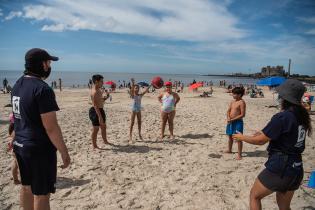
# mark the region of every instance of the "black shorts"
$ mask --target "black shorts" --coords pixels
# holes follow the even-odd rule
[[[99,121],[99,119],[94,107],[91,107],[89,110],[89,117],[91,121],[93,126],[100,126]],[[99,110],[103,119],[104,123],[106,122],[106,117],[105,112],[103,108],[99,108]]]
[[[303,172],[295,176],[285,176],[281,177],[281,175],[270,172],[266,167],[258,176],[259,181],[267,188],[272,191],[279,192],[293,191],[298,189],[303,179]]]
[[[22,185],[26,185],[31,187],[32,193],[35,195],[46,195],[50,193],[55,193],[55,187],[57,172],[57,157],[56,152],[50,152],[46,154],[40,154],[42,155],[36,154],[37,155],[29,154],[24,155],[19,152],[15,152],[16,159],[18,163],[21,179]]]

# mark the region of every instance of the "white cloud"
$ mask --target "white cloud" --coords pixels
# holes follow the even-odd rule
[[[0,16],[3,16],[2,9],[0,7]]]
[[[311,24],[315,24],[315,17],[307,17],[309,18],[303,17],[298,17],[297,19],[300,21]]]
[[[127,2],[123,2],[114,0],[103,1],[99,0],[94,1],[76,0],[63,1],[61,0],[53,0],[47,5],[31,5],[24,7],[24,18],[42,21],[44,20],[52,23],[43,26],[42,30],[48,31],[81,30],[89,30],[127,34],[133,34],[151,36],[166,39],[184,40],[193,41],[201,41],[235,39],[245,37],[247,32],[237,27],[239,20],[226,10],[226,2],[221,4],[216,1],[192,0],[167,0],[151,1],[135,0]]]
[[[313,29],[312,29],[306,32],[306,34],[311,35],[315,35],[315,28]]]
[[[53,25],[45,25],[42,27],[42,31],[49,31],[56,32],[60,32],[64,31],[66,27],[65,26],[64,24],[55,24]]]
[[[5,17],[5,20],[10,20],[16,17],[20,17],[24,14],[20,11],[11,11],[8,16]]]

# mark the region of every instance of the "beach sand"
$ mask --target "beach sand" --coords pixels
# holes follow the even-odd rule
[[[58,119],[73,162],[69,168],[58,171],[57,192],[51,195],[51,209],[150,209],[154,210],[163,209],[212,209],[216,210],[225,209],[248,209],[248,204],[250,189],[257,175],[264,167],[267,155],[266,150],[267,145],[259,146],[244,144],[243,152],[244,158],[239,161],[235,160],[237,144],[233,145],[234,154],[223,154],[227,146],[227,137],[225,133],[227,107],[232,98],[223,88],[215,88],[213,96],[209,98],[200,98],[198,93],[185,92],[180,94],[181,100],[177,107],[177,112],[175,120],[175,131],[176,139],[172,141],[167,138],[161,143],[156,141],[160,133],[160,125],[159,104],[157,100],[158,93],[149,93],[143,97],[142,104],[144,108],[142,112],[142,134],[145,140],[141,141],[137,138],[137,123],[134,127],[134,138],[138,141],[132,146],[127,145],[130,120],[130,110],[132,101],[127,94],[127,90],[120,90],[112,94],[113,101],[104,104],[107,116],[108,140],[117,146],[104,145],[99,135],[98,144],[103,150],[93,150],[91,145],[90,134],[91,125],[88,117],[89,101],[89,91],[85,89],[66,89],[61,93],[56,90],[56,95],[59,106]],[[11,178],[10,165],[13,157],[6,149],[7,141],[8,117],[11,108],[3,108],[9,101],[9,95],[0,94],[1,117],[0,172],[0,209],[19,209],[19,186],[15,186]],[[247,96],[243,97],[247,104],[244,133],[251,134],[256,130],[262,129],[271,118],[279,110],[265,107],[274,104],[271,92],[265,92],[266,98],[251,99]],[[305,187],[310,171],[315,170],[315,144],[314,136],[306,139],[306,148],[303,154],[305,174],[303,184],[295,194],[291,205],[292,209],[315,209],[315,190]],[[262,204],[264,209],[277,209],[275,194],[263,199]],[[58,165],[62,164],[58,153]]]

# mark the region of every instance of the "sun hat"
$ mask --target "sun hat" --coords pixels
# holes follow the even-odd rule
[[[164,85],[167,86],[172,86],[172,82],[168,81],[166,81]]]
[[[276,90],[281,98],[282,98],[290,102],[291,103],[298,105],[301,105],[301,99],[305,91],[306,90],[304,86],[300,81],[293,79],[289,79],[276,88]]]

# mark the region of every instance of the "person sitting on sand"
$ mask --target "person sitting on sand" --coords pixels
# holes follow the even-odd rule
[[[14,131],[14,118],[13,113],[11,113],[9,118],[10,120],[10,122],[8,130],[9,135],[10,139],[10,142],[8,144],[8,151],[12,151],[13,149],[13,143],[15,134]],[[11,171],[14,184],[18,185],[19,184],[21,183],[18,176],[18,164],[16,160],[15,154],[13,152],[13,156],[14,158],[11,165]]]
[[[269,142],[268,149],[268,159],[265,165],[266,168],[261,171],[254,183],[250,192],[250,210],[259,210],[263,208],[260,200],[276,191],[276,198],[279,209],[289,210],[291,201],[294,195],[295,190],[299,189],[302,182],[304,173],[303,166],[302,154],[305,148],[305,138],[307,133],[311,137],[312,129],[310,116],[306,109],[301,105],[301,101],[305,88],[299,80],[287,79],[283,84],[276,88],[281,99],[281,111],[273,116],[270,121],[263,130],[252,136],[245,136],[241,134],[237,134],[233,135],[233,139],[255,145],[263,145]]]
[[[93,149],[99,148],[96,143],[97,139],[97,135],[99,130],[100,127],[103,140],[105,144],[110,144],[107,140],[106,125],[106,117],[104,109],[103,110],[105,100],[109,97],[109,96],[108,92],[104,98],[103,96],[103,92],[101,89],[103,85],[103,76],[101,75],[93,75],[92,78],[93,85],[91,91],[90,96],[92,101],[92,105],[93,105],[89,110],[89,117],[91,121],[93,126],[91,136],[92,141]]]
[[[233,142],[232,135],[236,133],[243,133],[243,118],[245,117],[246,109],[246,104],[242,97],[243,96],[245,91],[244,88],[240,87],[234,87],[232,91],[233,96],[234,100],[230,103],[227,113],[227,119],[226,134],[227,134],[229,138],[228,143],[228,148],[225,153],[232,153],[232,148]],[[238,146],[238,155],[236,159],[239,160],[242,158],[242,142],[237,142]]]
[[[143,140],[141,133],[141,102],[142,98],[149,90],[150,86],[146,87],[145,91],[141,93],[139,93],[140,87],[138,84],[135,84],[135,81],[132,77],[131,82],[131,89],[130,93],[131,97],[133,100],[132,110],[131,117],[130,131],[129,136],[129,143],[133,143],[132,138],[132,132],[134,124],[135,118],[136,116],[137,118],[139,135],[140,140]]]
[[[161,128],[161,140],[163,140],[164,136],[165,128],[167,121],[169,125],[170,137],[172,139],[174,139],[174,132],[173,134],[174,126],[174,120],[176,111],[175,110],[177,104],[180,100],[180,98],[178,94],[172,91],[172,82],[168,81],[169,82],[165,82],[165,91],[162,92],[158,97],[159,102],[162,104],[161,111],[161,119],[162,123]]]

